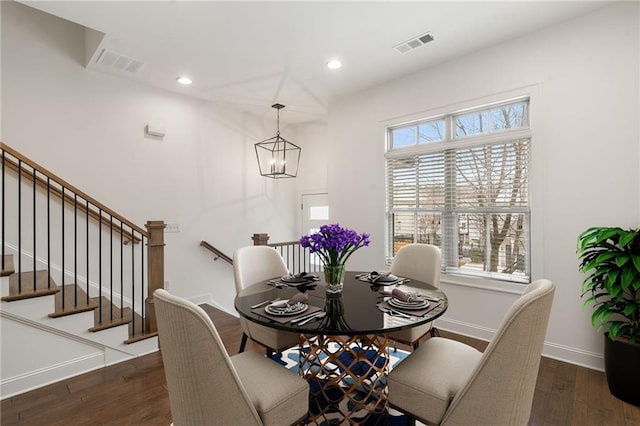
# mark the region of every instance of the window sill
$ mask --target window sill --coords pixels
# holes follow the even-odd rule
[[[479,278],[450,274],[442,274],[440,280],[441,284],[446,284],[479,289],[503,293],[521,295],[528,284],[494,280],[486,278]]]

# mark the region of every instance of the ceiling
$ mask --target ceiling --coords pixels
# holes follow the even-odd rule
[[[215,102],[232,105],[259,116],[275,116],[271,104],[278,102],[287,106],[281,113],[281,120],[286,123],[326,120],[328,105],[337,97],[362,90],[571,18],[603,6],[608,1],[524,1],[472,2],[450,1],[374,1],[362,2],[340,1],[225,2],[172,0],[162,1],[21,1],[25,4],[97,31],[101,39],[87,68],[113,74],[164,89]],[[102,49],[145,63],[135,72],[124,71],[96,63]],[[393,47],[428,32],[435,40],[403,54]],[[329,70],[325,65],[330,58],[339,58],[344,65],[338,70]],[[178,85],[175,78],[187,74],[194,82],[189,86]]]

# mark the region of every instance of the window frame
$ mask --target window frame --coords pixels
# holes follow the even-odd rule
[[[532,234],[534,226],[531,211],[532,204],[531,189],[533,179],[532,118],[532,95],[528,94],[510,98],[503,98],[497,102],[485,103],[468,108],[449,111],[399,123],[389,123],[385,128],[385,222],[386,234],[385,256],[389,265],[394,257],[394,233],[393,214],[399,212],[413,213],[413,242],[419,238],[417,215],[421,213],[440,214],[443,222],[446,208],[422,208],[417,206],[405,208],[393,208],[389,205],[390,197],[390,181],[389,160],[408,159],[420,155],[452,152],[457,153],[461,149],[527,140],[527,207],[514,206],[507,209],[497,206],[482,209],[486,214],[515,213],[525,214],[527,232],[526,239],[526,260],[525,275],[520,277],[514,274],[484,271],[475,274],[470,270],[461,270],[451,266],[452,260],[443,258],[443,273],[452,276],[456,276],[455,283],[462,285],[467,285],[477,279],[492,280],[512,290],[511,284],[531,283],[534,267]],[[527,103],[526,126],[513,128],[491,130],[491,120],[489,120],[486,133],[470,135],[456,136],[455,127],[457,117],[479,111],[485,111],[489,117],[494,110],[507,105],[516,105],[520,103]],[[444,119],[445,137],[440,141],[420,142],[418,134],[420,124]],[[414,145],[393,148],[393,130],[414,126],[416,130],[416,140]],[[441,233],[441,245],[443,249],[447,239],[452,239],[451,244],[457,245],[460,231],[459,224],[455,225],[456,232],[445,232],[443,223]],[[455,220],[463,209],[458,208],[448,214]],[[485,254],[484,264],[488,263],[489,255]],[[457,250],[453,250],[454,254],[449,253],[449,257],[457,255]]]

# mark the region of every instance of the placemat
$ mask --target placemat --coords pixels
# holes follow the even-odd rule
[[[283,316],[278,316],[272,315],[266,312],[264,307],[255,308],[251,310],[254,313],[272,320],[277,322],[283,324],[287,323],[294,319],[322,310],[320,307],[309,305],[308,309],[301,313],[295,315]]]

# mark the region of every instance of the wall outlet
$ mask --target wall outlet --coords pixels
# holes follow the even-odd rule
[[[179,233],[180,231],[180,224],[173,223],[171,224],[166,224],[165,227],[165,233]]]

